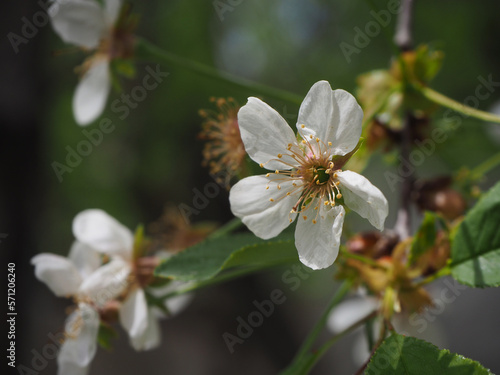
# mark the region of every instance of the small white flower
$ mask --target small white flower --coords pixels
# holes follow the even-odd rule
[[[105,0],[103,6],[94,0],[56,0],[49,9],[49,13],[53,27],[62,40],[87,50],[96,50],[95,54],[85,61],[83,66],[84,74],[76,89],[73,101],[73,110],[76,121],[80,125],[87,125],[94,121],[103,111],[111,88],[111,79],[109,65],[111,59],[125,53],[127,46],[128,33],[115,33],[115,27],[121,8],[121,0]]]
[[[55,254],[43,253],[32,258],[31,262],[35,267],[35,276],[52,290],[56,296],[73,297],[79,307],[67,318],[65,333],[65,338],[58,357],[59,375],[73,375],[86,374],[91,361],[95,355],[98,330],[100,321],[98,309],[123,292],[127,284],[128,271],[124,268],[125,262],[120,259],[114,259],[105,265],[101,265],[101,255],[92,248],[78,241],[75,241],[67,258]]]
[[[96,250],[122,260],[129,271],[133,271],[135,259],[133,259],[133,235],[131,231],[102,210],[90,209],[77,214],[73,223],[73,231],[76,238]],[[158,321],[160,317],[147,303],[145,291],[137,280],[133,280],[128,294],[119,311],[120,322],[129,335],[131,345],[137,350],[150,350],[160,345],[160,330]],[[168,309],[171,303],[177,302],[169,299]],[[148,290],[149,293],[154,289]]]
[[[263,167],[274,172],[258,176],[251,176],[240,181],[231,189],[229,198],[233,214],[241,219],[255,235],[264,239],[275,237],[299,216],[295,236],[295,241],[301,262],[310,268],[319,269],[329,267],[337,258],[345,212],[343,204],[355,211],[378,229],[383,230],[388,211],[388,203],[383,194],[364,177],[354,172],[342,169],[359,142],[363,113],[355,98],[344,90],[332,90],[328,82],[320,81],[313,85],[300,107],[297,124],[298,134],[302,139],[298,141],[295,135],[284,119],[273,109],[259,99],[251,97],[238,113],[238,120],[242,139],[249,156]]]

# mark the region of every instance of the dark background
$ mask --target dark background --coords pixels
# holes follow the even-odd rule
[[[202,121],[197,113],[200,108],[210,108],[209,96],[234,96],[242,105],[251,94],[180,69],[161,65],[171,75],[122,121],[108,107],[120,94],[112,93],[104,116],[112,120],[116,128],[60,183],[50,165],[55,161],[63,163],[69,146],[74,148],[85,137],[71,114],[71,101],[77,78],[73,70],[85,57],[80,53],[52,54],[67,48],[47,23],[15,52],[6,36],[11,32],[21,35],[21,26],[43,8],[36,2],[6,0],[1,16],[0,103],[0,224],[2,267],[13,261],[16,265],[16,347],[17,363],[32,367],[32,357],[49,343],[48,334],[61,330],[68,302],[54,297],[48,289],[34,278],[30,258],[41,252],[67,253],[72,242],[71,221],[78,212],[87,208],[102,208],[130,228],[157,220],[167,202],[191,204],[194,188],[202,189],[211,178],[200,164],[202,143],[196,139]],[[211,1],[164,1],[134,2],[134,11],[142,15],[137,33],[169,51],[303,96],[314,82],[326,78],[334,87],[354,92],[358,74],[387,67],[392,53],[385,34],[393,35],[395,19],[348,63],[339,47],[341,42],[353,43],[356,27],[363,29],[372,18],[366,1],[287,1],[243,0],[220,19]],[[313,325],[336,286],[331,280],[332,270],[315,273],[294,292],[280,279],[284,270],[276,270],[198,292],[186,312],[163,323],[163,345],[149,353],[133,353],[122,330],[112,352],[99,349],[90,374],[137,374],[273,374],[288,364],[309,328]],[[494,81],[500,81],[499,1],[417,1],[415,12],[415,42],[430,42],[445,51],[445,62],[432,87],[460,101],[473,94],[480,76],[492,75]],[[463,290],[456,300],[444,309],[423,333],[440,346],[479,361],[494,372],[500,372],[499,341],[499,289]],[[473,167],[499,150],[500,141],[485,123],[468,119],[421,167],[421,177],[456,172],[462,165]],[[251,301],[267,299],[274,288],[283,290],[288,300],[231,355],[225,346],[221,334],[236,331],[236,317],[246,317],[254,308]],[[352,337],[336,345],[312,373],[317,374],[350,374],[357,368],[351,361]],[[212,220],[224,222],[231,218],[226,193],[221,193],[193,221]],[[377,155],[364,173],[393,200],[382,173],[386,167]],[[141,82],[146,64],[139,64],[136,79],[121,82],[125,93]],[[297,107],[271,99],[265,100],[281,113],[297,114]],[[500,97],[497,91],[480,103],[480,109],[489,110]],[[39,374],[56,374],[56,360],[50,360]],[[498,169],[485,177],[484,189],[499,179]],[[396,209],[393,203],[387,225],[393,225]],[[388,2],[374,1],[383,10]],[[437,293],[446,286],[436,285]],[[98,127],[97,121],[86,129]]]

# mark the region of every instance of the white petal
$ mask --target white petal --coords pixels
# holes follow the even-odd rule
[[[53,254],[43,253],[37,255],[31,259],[31,264],[35,266],[35,276],[49,287],[56,296],[68,296],[76,294],[82,281],[80,274],[74,264],[67,258]]]
[[[165,301],[165,305],[166,309],[170,312],[172,316],[177,314],[184,310],[191,301],[193,296],[192,294],[186,293],[169,299]],[[190,283],[175,281],[171,280],[169,283],[162,287],[149,288],[147,292],[156,297],[159,297],[166,294],[189,286]],[[165,315],[162,311],[159,316],[165,317]]]
[[[82,285],[80,287],[79,293],[83,298],[86,297],[90,298],[96,305],[100,307],[104,305],[109,301],[120,295],[128,286],[128,278],[131,271],[131,268],[129,263],[120,258],[116,258],[98,269],[83,281]]]
[[[343,206],[336,206],[327,209],[324,205],[320,205],[319,215],[316,219],[314,215],[315,211],[310,210],[306,211],[307,220],[303,219],[303,215],[299,216],[295,234],[295,242],[299,255],[300,261],[305,265],[313,269],[322,269],[331,266],[337,257],[339,252],[340,240],[345,213]],[[312,221],[313,218],[317,221],[315,225]]]
[[[133,243],[133,236],[131,231],[105,212],[98,209],[91,209],[80,212],[73,221],[73,234],[79,241],[90,246],[100,252],[112,255],[118,255],[126,259],[131,259]]]
[[[144,351],[153,349],[159,346],[161,342],[161,334],[160,327],[158,319],[154,315],[152,309],[148,309],[147,316],[147,326],[145,330],[142,335],[135,337],[131,337],[130,343],[136,351]]]
[[[80,125],[88,125],[100,116],[104,110],[111,87],[111,81],[109,69],[109,62],[106,58],[100,57],[93,60],[89,69],[84,75],[78,84],[73,99],[73,110],[76,122]]]
[[[118,17],[122,6],[122,1],[120,0],[105,0],[105,5],[106,21],[108,25],[110,27],[114,25],[117,20]]]
[[[371,224],[379,230],[383,230],[385,220],[388,215],[388,202],[382,192],[363,176],[351,171],[343,171],[337,173],[340,183],[339,187],[343,196],[345,204],[354,211],[364,218],[368,219]]]
[[[97,348],[97,337],[100,321],[98,313],[93,308],[86,304],[81,303],[76,311],[71,314],[67,321],[65,333],[66,337],[58,356],[58,362],[60,367],[66,365],[71,367],[71,364],[78,368],[87,368],[95,355]]]
[[[295,218],[296,214],[289,213],[301,195],[299,190],[287,197],[286,193],[295,190],[292,179],[272,173],[268,178],[264,175],[248,177],[240,181],[233,186],[230,191],[229,198],[231,209],[234,215],[242,219],[243,223],[257,236],[264,239],[268,239],[276,236],[289,225]],[[278,189],[278,183],[281,189]],[[265,188],[269,185],[269,189]]]
[[[97,47],[101,39],[107,31],[107,25],[105,19],[103,10],[96,1],[82,0],[60,0],[53,3],[48,12],[51,18],[53,28],[63,41],[87,48],[92,49]]]
[[[255,162],[265,164],[265,168],[272,170],[287,170],[292,168],[277,160],[271,159],[278,159],[278,154],[286,154],[288,144],[296,145],[296,138],[293,131],[281,115],[268,105],[259,99],[250,96],[246,105],[241,108],[238,113],[238,122],[242,139],[246,150],[248,154]],[[292,158],[285,158],[284,161],[296,164]]]
[[[356,298],[344,301],[335,308],[328,318],[328,328],[334,333],[338,333],[346,329],[378,308],[378,300],[373,297],[366,297],[362,298]]]
[[[308,138],[311,134],[314,138],[318,137],[325,145],[332,141],[331,151],[335,155],[344,155],[351,151],[357,144],[361,135],[363,112],[353,96],[344,90],[336,90],[332,91],[328,82],[324,81],[319,81],[312,86],[301,105],[298,118],[297,127],[299,132],[303,138]],[[301,125],[305,125],[304,129]]]
[[[333,112],[333,97],[332,90],[329,83],[326,81],[319,81],[313,85],[304,99],[300,107],[297,123],[297,128],[302,138],[308,139],[309,135],[313,135],[313,137],[319,137],[323,142],[327,143],[329,134],[333,131],[334,124],[332,124]],[[300,127],[305,124],[304,128]]]
[[[337,124],[333,132],[328,136],[333,145],[333,153],[336,155],[344,155],[353,150],[358,143],[361,135],[362,129],[363,112],[356,100],[351,94],[346,91],[339,89],[333,91],[333,102],[334,106],[333,113],[333,123]]]
[[[123,303],[119,313],[120,321],[122,325],[129,335],[130,339],[141,337],[146,330],[148,323],[148,308],[145,294],[143,289],[138,288],[130,293],[128,297]]]
[[[72,262],[78,270],[83,280],[91,274],[98,269],[101,264],[101,254],[89,246],[78,241],[74,241],[69,253],[68,257]]]

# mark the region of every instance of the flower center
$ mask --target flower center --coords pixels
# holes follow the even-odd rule
[[[276,178],[268,182],[266,189],[272,188],[270,185],[275,183],[278,190],[282,189],[281,183],[292,181],[292,187],[283,191],[284,195],[280,196],[278,199],[270,198],[270,202],[276,202],[288,196],[292,195],[297,196],[297,200],[291,211],[292,214],[297,213],[301,213],[304,220],[308,220],[305,211],[311,208],[313,213],[312,219],[312,223],[316,224],[319,215],[321,205],[334,207],[337,200],[343,198],[339,188],[340,183],[337,179],[337,174],[340,170],[332,160],[333,156],[331,141],[326,144],[319,139],[310,135],[310,139],[305,139],[301,141],[300,146],[289,144],[287,147],[287,154],[277,154],[278,159],[271,160],[278,161],[291,168],[287,170],[276,170],[274,173],[283,177],[281,178]],[[269,177],[271,173],[269,173],[265,176]],[[264,167],[263,163],[260,167]]]
[[[326,184],[329,180],[330,179],[330,175],[331,174],[327,173],[327,168],[323,167],[324,166],[319,166],[314,169],[313,174],[313,180],[315,180],[317,185],[322,185]]]

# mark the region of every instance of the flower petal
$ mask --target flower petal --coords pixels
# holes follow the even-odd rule
[[[117,255],[129,260],[132,256],[133,238],[131,231],[105,212],[98,209],[90,209],[81,212],[76,216],[73,222],[73,233],[77,240],[95,249],[100,252],[111,255]]]
[[[111,87],[111,81],[109,69],[109,62],[107,58],[100,57],[93,60],[89,69],[84,75],[78,84],[73,99],[73,110],[76,122],[80,125],[88,125],[100,116],[104,110]]]
[[[56,296],[68,296],[76,294],[82,281],[80,274],[74,264],[67,258],[58,255],[46,253],[42,253],[37,255],[31,259],[31,264],[35,266],[35,277],[46,284]]]
[[[300,261],[305,265],[313,269],[322,269],[331,266],[337,257],[339,252],[340,240],[345,213],[343,206],[335,206],[327,209],[324,205],[320,205],[319,217],[314,220],[318,221],[315,225],[312,221],[315,217],[309,217],[305,221],[302,215],[298,220],[295,235],[295,242],[299,255]]]
[[[131,337],[131,344],[136,351],[144,351],[153,349],[159,346],[161,342],[161,332],[159,322],[157,318],[155,317],[152,309],[148,309],[147,314],[147,326],[145,330],[141,336]]]
[[[368,219],[371,224],[379,230],[383,230],[385,220],[388,215],[388,202],[382,192],[363,176],[351,171],[342,171],[337,173],[338,179],[340,183],[339,187],[343,196],[345,204],[354,211],[364,218]]]
[[[165,301],[164,306],[170,312],[169,317],[177,314],[184,310],[191,301],[194,295],[187,293],[185,293],[169,299]],[[190,283],[182,282],[173,280],[164,286],[152,288],[148,289],[148,293],[156,297],[159,297],[166,294],[189,286]],[[165,317],[164,313],[160,311],[159,316]]]
[[[335,308],[328,318],[328,327],[333,333],[337,333],[343,331],[378,308],[378,300],[374,297],[367,296],[362,298],[353,298],[353,299],[344,301]]]
[[[120,322],[129,335],[132,340],[143,335],[148,325],[148,308],[145,294],[143,289],[137,288],[129,294],[128,298],[123,303],[119,313]]]
[[[80,0],[59,0],[54,2],[48,11],[50,16],[53,28],[63,41],[90,49],[96,48],[104,34],[108,31],[104,16],[103,10],[96,1]]]
[[[131,267],[129,263],[120,258],[114,258],[113,260],[99,268],[83,281],[79,291],[82,298],[90,298],[98,307],[102,307],[109,301],[120,295],[128,286],[128,278],[131,271]]]
[[[286,154],[288,145],[296,145],[296,138],[294,132],[280,114],[268,105],[259,99],[250,96],[246,105],[241,108],[238,113],[238,122],[242,139],[247,153],[255,162],[264,164],[266,169],[273,170],[287,170],[292,168],[282,163],[281,161],[272,159],[278,159],[278,154]],[[286,156],[285,162],[290,162],[295,165],[297,163],[291,158]]]
[[[59,352],[58,361],[60,368],[67,366],[71,368],[84,369],[89,366],[96,353],[97,347],[97,337],[100,321],[97,311],[90,306],[84,303],[80,303],[79,308],[70,315],[66,323],[66,330],[65,334],[66,338]]]
[[[312,86],[301,105],[299,112],[297,128],[303,138],[307,138],[311,135],[318,138],[325,144],[332,143],[331,150],[334,155],[344,155],[352,151],[359,141],[361,135],[363,112],[356,100],[352,95],[345,91],[340,89],[332,91],[328,81],[319,81]],[[301,125],[305,125],[304,129]]]
[[[308,139],[309,135],[313,135],[313,137],[318,137],[325,142],[329,140],[328,136],[332,130],[333,126],[332,122],[333,112],[333,108],[332,104],[333,100],[332,90],[329,83],[326,81],[319,81],[314,84],[309,91],[301,104],[298,115],[297,126],[298,131],[302,138]],[[303,129],[301,125],[306,125]]]
[[[297,201],[300,191],[296,191],[287,196],[287,192],[292,192],[298,189],[293,186],[294,181],[290,178],[272,173],[267,177],[264,175],[247,177],[234,185],[230,191],[229,198],[231,209],[234,215],[242,219],[243,223],[257,236],[264,239],[268,239],[276,236],[289,225],[295,218],[296,214],[289,213]],[[269,185],[269,189],[265,188]],[[277,189],[279,185],[281,189]]]
[[[329,139],[333,145],[333,153],[336,155],[345,155],[354,149],[358,143],[361,135],[362,129],[363,111],[354,97],[346,91],[339,89],[333,91],[333,102],[334,106],[333,115],[333,123],[337,125],[329,135]]]
[[[78,270],[83,280],[86,278],[101,266],[101,254],[89,246],[78,241],[74,241],[69,253],[68,257],[72,262]]]
[[[109,27],[113,26],[116,22],[120,13],[120,12],[122,5],[122,1],[120,0],[105,0],[105,7],[106,21]]]

